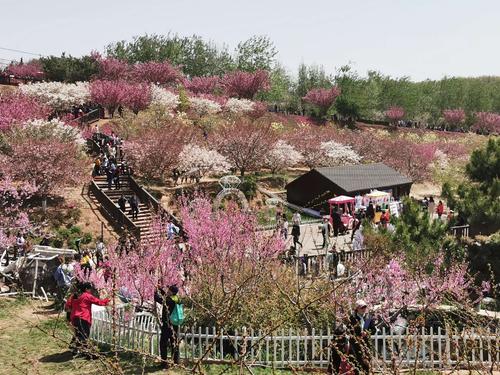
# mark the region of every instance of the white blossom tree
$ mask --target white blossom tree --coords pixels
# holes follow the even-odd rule
[[[74,106],[79,106],[89,102],[90,100],[90,91],[88,82],[65,83],[57,82],[42,82],[38,83],[33,83],[19,86],[19,89],[23,94],[38,98],[42,102],[49,106],[54,110],[59,111],[66,111],[70,109]]]
[[[161,106],[165,108],[169,111],[173,111],[177,108],[180,103],[179,96],[173,93],[172,92],[154,84],[151,84],[151,104]]]
[[[30,120],[22,124],[22,126],[13,130],[12,136],[17,137],[27,137],[31,139],[36,139],[40,140],[49,139],[56,139],[62,142],[73,142],[80,146],[84,146],[85,141],[79,129],[69,125],[58,119],[46,120],[37,119],[39,120]]]
[[[221,105],[209,99],[197,97],[189,97],[190,107],[194,112],[200,116],[209,115],[218,113],[222,111]]]
[[[361,161],[361,156],[356,153],[350,146],[341,144],[334,141],[329,141],[327,142],[322,142],[320,148],[324,154],[324,158],[320,164],[331,166],[332,165],[337,165],[356,164]]]
[[[273,174],[288,167],[294,166],[301,162],[303,158],[302,154],[296,150],[293,146],[282,140],[278,140],[274,145],[270,151],[266,156],[265,161],[265,166],[269,168]]]
[[[212,174],[221,174],[227,172],[231,166],[225,157],[216,151],[193,144],[189,144],[184,146],[179,156],[179,168],[186,171],[199,170],[201,175]]]
[[[251,100],[245,99],[241,99],[231,98],[226,102],[225,107],[225,109],[229,112],[235,114],[241,114],[251,112],[254,108],[254,104]]]

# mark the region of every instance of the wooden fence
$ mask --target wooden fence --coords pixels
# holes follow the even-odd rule
[[[229,362],[243,358],[248,365],[269,366],[276,368],[305,367],[327,368],[330,358],[330,347],[333,337],[331,330],[314,329],[311,331],[286,329],[267,334],[249,329],[245,329],[228,332],[212,327],[182,327],[179,333],[181,358],[194,362],[202,358],[204,362],[216,361]],[[416,368],[448,369],[457,367],[472,368],[498,368],[500,340],[498,331],[480,335],[472,330],[452,331],[440,327],[411,331],[407,329],[397,333],[391,330],[382,329],[371,337],[373,350],[373,365],[376,370],[387,370],[393,367],[402,368]],[[98,343],[107,344],[114,343],[118,348],[135,351],[159,357],[159,327],[154,316],[148,313],[139,313],[134,315],[127,321],[118,318],[115,324],[115,340],[112,339],[113,324],[108,312],[104,311],[94,312],[91,338]]]

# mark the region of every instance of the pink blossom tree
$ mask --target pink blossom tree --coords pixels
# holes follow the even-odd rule
[[[126,79],[129,75],[130,70],[130,66],[127,62],[113,58],[102,58],[97,55],[96,59],[98,63],[99,72],[97,78],[101,80],[121,80]]]
[[[268,90],[270,87],[269,73],[263,70],[259,70],[252,73],[240,71],[236,71],[228,73],[222,78],[222,83],[227,96],[247,99],[253,99],[258,92]]]
[[[319,88],[310,90],[303,98],[304,101],[316,107],[319,111],[320,117],[324,117],[327,113],[328,109],[335,103],[335,101],[341,92],[340,88],[334,86],[333,88],[327,89]]]
[[[475,115],[476,122],[471,129],[476,132],[483,134],[489,134],[496,135],[500,134],[500,114],[489,112],[477,112]]]
[[[404,109],[401,107],[395,106],[391,106],[385,111],[385,115],[392,125],[397,125],[397,122],[401,120],[404,117],[405,113]]]
[[[8,66],[5,70],[7,74],[13,75],[17,78],[28,79],[35,79],[39,80],[43,79],[45,75],[43,69],[43,68],[39,62],[35,60],[33,60],[27,63],[22,63],[12,64]]]
[[[187,81],[185,86],[187,90],[195,94],[214,94],[219,88],[220,90],[221,81],[220,77],[214,76],[210,76],[208,77],[193,77],[191,80]]]
[[[179,69],[173,66],[167,61],[159,62],[149,61],[151,62],[138,63],[133,66],[130,73],[132,79],[138,82],[144,82],[162,85],[173,85],[179,82],[183,79],[183,76]]]
[[[82,156],[79,146],[72,142],[64,142],[56,138],[50,138],[40,139],[29,137],[17,137],[10,143],[11,151],[7,163],[7,167],[12,177],[17,181],[22,181],[26,183],[33,183],[36,187],[37,191],[37,195],[43,199],[43,206],[45,209],[47,197],[51,194],[55,194],[60,193],[60,189],[67,187],[76,186],[82,183],[86,176],[88,171],[86,160]]]
[[[181,124],[172,124],[158,129],[147,129],[127,141],[124,145],[124,150],[128,161],[135,171],[146,178],[159,179],[165,179],[170,172],[179,164],[179,155],[183,149],[184,145],[188,144],[192,138],[192,130]]]
[[[227,158],[231,165],[235,166],[240,172],[242,176],[248,171],[257,169],[263,166],[266,157],[273,144],[276,142],[276,135],[270,124],[261,124],[247,120],[242,118],[237,120],[234,124],[227,124],[218,128],[214,137],[214,141],[219,152]]]
[[[101,80],[97,80],[92,82],[91,81],[90,90],[91,100],[96,103],[101,105],[108,110],[110,116],[113,117],[115,111],[117,107],[121,104],[125,94],[129,86],[126,82],[121,81]]]
[[[152,98],[151,88],[149,84],[141,83],[136,84],[124,84],[122,90],[120,103],[131,110],[136,114],[141,110],[145,109],[150,105]]]
[[[50,108],[40,102],[35,98],[24,95],[15,94],[11,95],[0,95],[0,132],[9,129],[14,124],[20,124],[28,120],[37,119],[46,119],[50,113]]]
[[[456,129],[457,128],[464,122],[465,118],[465,112],[463,109],[459,108],[457,109],[447,109],[443,111],[443,115],[445,123],[452,129]]]

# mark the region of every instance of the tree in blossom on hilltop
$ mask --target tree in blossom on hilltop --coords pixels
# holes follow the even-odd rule
[[[464,110],[460,108],[456,109],[447,109],[443,111],[443,115],[445,123],[449,126],[450,129],[456,129],[460,127],[460,126],[464,121],[466,116]]]
[[[340,88],[334,86],[333,88],[327,89],[319,88],[308,91],[306,95],[302,98],[305,102],[310,104],[314,106],[318,109],[319,113],[319,117],[322,118],[326,115],[329,109],[335,102],[335,101],[341,92]]]
[[[222,83],[226,96],[235,97],[245,99],[253,99],[258,92],[268,90],[270,86],[269,73],[263,70],[259,70],[253,73],[241,71],[236,71],[228,73],[222,78]]]

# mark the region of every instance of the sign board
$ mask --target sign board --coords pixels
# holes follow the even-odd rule
[[[389,204],[389,208],[391,216],[398,217],[399,217],[399,203],[397,202],[390,202]]]

